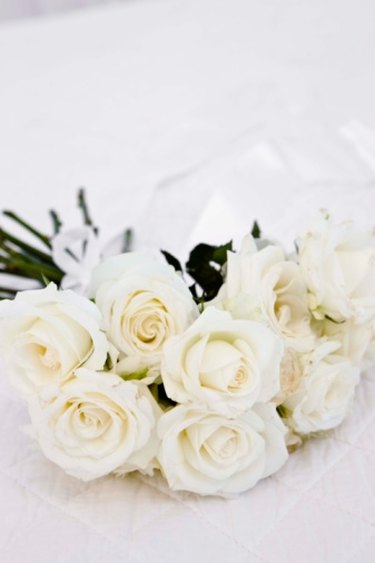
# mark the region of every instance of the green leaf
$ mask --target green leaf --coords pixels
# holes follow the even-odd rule
[[[61,228],[63,224],[59,216],[55,210],[51,209],[49,212],[52,221],[54,233],[55,235],[60,232]]]
[[[197,284],[195,283],[190,286],[189,285],[189,289],[194,299],[197,300],[199,299],[197,292]]]
[[[227,262],[227,252],[232,250],[232,241],[229,242],[221,246],[215,248],[212,255],[212,261],[222,266]]]
[[[227,251],[232,249],[232,241],[224,245],[218,246],[210,245],[203,243],[197,245],[191,252],[188,260],[186,264],[186,269],[189,274],[202,289],[204,294],[202,296],[205,301],[213,299],[217,294],[223,282],[223,276],[221,270],[222,266],[226,263],[227,257]],[[195,294],[197,292],[194,287]]]
[[[171,265],[176,271],[180,272],[184,271],[182,269],[182,267],[178,259],[176,258],[171,254],[167,251],[163,250],[161,250],[161,252],[164,256],[169,265]]]
[[[159,384],[158,387],[158,401],[159,405],[166,409],[167,409],[176,405],[177,403],[168,397],[167,395],[163,384]]]
[[[199,313],[201,314],[203,313],[205,308],[205,304],[203,299],[201,299],[198,301],[198,305]]]
[[[0,264],[4,264],[7,273],[36,280],[43,283],[43,275],[47,277],[50,280],[60,284],[63,274],[60,270],[55,267],[40,263],[35,261],[35,262],[28,260],[21,255],[12,254],[11,256],[4,256],[0,255]]]
[[[85,189],[84,188],[80,188],[78,192],[78,206],[82,213],[82,216],[84,224],[88,226],[92,227],[94,233],[98,235],[98,229],[93,223],[91,216],[89,212],[88,205],[86,199]]]
[[[281,418],[288,418],[290,414],[290,410],[282,404],[276,407],[278,408],[276,409],[278,413]]]
[[[148,367],[143,369],[136,372],[128,373],[118,373],[118,374],[122,379],[126,381],[131,380],[141,380],[147,376],[148,372]]]
[[[0,294],[7,297],[3,297],[5,298],[12,298],[16,295],[17,291],[14,289],[6,287],[0,287]]]
[[[43,273],[41,275],[42,280],[46,287],[49,285],[51,280]]]
[[[256,239],[262,238],[261,237],[261,230],[259,226],[259,225],[255,219],[251,232],[252,236]]]
[[[158,388],[159,390],[159,385],[155,383],[152,383],[149,387],[149,389],[154,398],[158,403],[159,401],[159,393]]]
[[[125,230],[124,235],[124,239],[122,251],[125,253],[130,252],[132,248],[133,242],[133,230],[129,228]]]
[[[14,212],[8,210],[4,210],[3,214],[10,219],[11,219],[26,230],[32,234],[37,238],[50,249],[52,247],[50,237],[44,234],[34,227],[27,222]]]
[[[38,260],[52,265],[53,263],[51,255],[46,253],[23,241],[17,237],[0,227],[0,245],[7,245],[6,251],[9,252],[13,249],[9,247],[9,243],[21,250],[33,260]]]
[[[113,367],[113,362],[110,354],[108,352],[107,356],[106,361],[104,365],[105,369],[109,371],[111,371],[114,366]]]

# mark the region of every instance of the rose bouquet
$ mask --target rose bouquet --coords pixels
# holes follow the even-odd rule
[[[287,253],[280,244],[263,238],[256,222],[237,253],[230,243],[222,246],[199,244],[191,253],[185,269],[169,252],[129,252],[130,232],[125,232],[125,252],[104,258],[82,192],[79,199],[85,223],[83,228],[65,232],[57,215],[52,212],[56,234],[45,236],[14,214],[6,213],[45,245],[43,250],[1,229],[0,234],[2,276],[33,279],[39,287],[17,292],[10,287],[3,288],[0,306],[1,346],[11,381],[27,401],[31,420],[30,433],[38,442],[44,454],[69,474],[87,481],[110,474],[122,476],[135,470],[150,475],[159,470],[173,490],[225,495],[242,492],[279,470],[293,450],[310,438],[320,436],[339,425],[349,415],[361,371],[375,363],[375,234],[359,232],[351,222],[336,224],[328,214],[322,211],[297,239],[294,253]]]

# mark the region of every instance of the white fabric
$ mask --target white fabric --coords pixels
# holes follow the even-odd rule
[[[7,18],[32,17],[50,13],[74,9],[80,9],[92,5],[109,2],[116,2],[116,0],[16,0],[1,0],[0,5],[0,19]]]
[[[289,247],[299,225],[318,207],[328,207],[340,217],[351,217],[367,226],[374,223],[375,195],[375,83],[373,71],[375,61],[374,2],[326,1],[177,0],[138,3],[49,19],[0,27],[0,184],[1,208],[11,207],[49,229],[45,210],[55,206],[70,227],[78,225],[79,215],[73,210],[76,188],[84,183],[88,188],[92,211],[106,238],[134,224],[137,246],[157,245],[184,256],[191,244],[206,239],[225,242],[229,236],[240,237],[256,217],[266,233],[282,239]],[[86,484],[69,477],[46,459],[19,427],[28,422],[25,406],[9,387],[3,368],[0,386],[0,559],[2,563],[25,561],[29,563],[212,562],[314,563],[344,561],[371,563],[375,556],[375,373],[363,376],[351,418],[327,439],[312,441],[292,455],[281,472],[235,500],[213,499],[169,492],[162,480],[133,476],[123,480],[108,478]]]

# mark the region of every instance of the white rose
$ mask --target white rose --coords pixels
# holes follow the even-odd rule
[[[168,397],[179,403],[198,402],[204,403],[209,409],[225,412],[235,412],[247,410],[256,402],[266,402],[279,392],[280,362],[283,351],[281,340],[262,324],[252,321],[232,319],[229,313],[209,307],[183,335],[171,339],[165,344],[162,365],[162,379]]]
[[[48,384],[57,385],[69,378],[73,370],[82,365],[91,369],[101,369],[106,361],[108,349],[108,343],[104,333],[100,330],[101,316],[97,307],[87,299],[70,291],[59,291],[53,283],[44,289],[19,292],[14,301],[5,301],[0,304],[0,318],[1,344],[13,382],[21,391],[27,394],[35,391]]]
[[[34,396],[28,403],[34,432],[42,450],[46,457],[58,465],[69,474],[86,481],[106,475],[120,467],[122,473],[136,470],[147,471],[157,452],[158,444],[156,433],[156,423],[161,411],[147,387],[139,382],[124,382],[118,376],[108,373],[100,373],[82,368],[76,371],[75,376],[49,395],[46,391],[38,397]]]
[[[351,320],[357,323],[362,323],[373,320],[375,313],[375,233],[369,234],[356,231],[351,221],[335,225],[329,215],[322,212],[302,237],[298,240],[299,260],[306,283],[311,293],[311,307],[316,317],[321,319],[325,315],[336,321]]]
[[[339,343],[340,345],[336,352],[351,361],[353,364],[362,368],[365,363],[365,358],[369,348],[373,334],[373,329],[370,323],[357,325],[351,321],[346,321],[338,323],[325,318],[323,321],[317,321],[316,327],[321,337],[325,337],[329,340]]]
[[[136,357],[139,368],[160,364],[163,345],[171,337],[182,333],[198,315],[198,311],[187,285],[171,266],[158,261],[152,256],[139,253],[128,253],[105,260],[94,272],[92,286],[98,306],[103,314],[108,336],[124,357]]]
[[[296,392],[304,375],[304,366],[303,361],[304,355],[290,348],[286,348],[280,366],[280,391],[274,399],[276,404],[281,404],[291,395]]]
[[[270,404],[257,404],[253,409],[235,418],[224,417],[197,406],[178,406],[163,415],[160,419],[158,429],[161,442],[158,458],[162,472],[172,490],[184,490],[206,495],[239,493],[253,487],[259,480],[276,472],[284,463],[288,456],[285,441],[286,430],[278,415],[274,406]]]
[[[244,239],[239,253],[228,252],[228,260],[226,266],[226,280],[213,303],[231,312],[235,318],[258,320],[265,323],[275,332],[287,341],[288,345],[300,350],[312,349],[314,336],[311,330],[309,305],[307,289],[302,277],[299,266],[286,258],[282,249],[277,246],[269,245],[258,251],[252,236],[248,234]]]
[[[355,366],[345,358],[335,353],[340,344],[333,342],[323,342],[313,353],[304,357],[304,370],[303,377],[296,392],[290,395],[283,404],[287,411],[288,425],[295,431],[301,434],[307,434],[332,429],[339,425],[345,419],[353,400],[356,386],[359,381],[359,368]]]
[[[373,322],[371,326],[370,340],[369,341],[364,356],[363,355],[362,368],[364,370],[368,370],[374,367],[375,365],[375,322]]]

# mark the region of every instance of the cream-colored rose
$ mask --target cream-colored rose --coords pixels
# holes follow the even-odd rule
[[[358,324],[373,321],[375,314],[375,233],[371,234],[357,231],[351,222],[336,224],[326,212],[322,212],[298,240],[299,261],[305,281],[311,293],[311,307],[315,316],[319,318],[327,316],[336,321],[351,320]]]
[[[34,433],[45,456],[58,465],[69,474],[86,481],[106,475],[121,467],[121,473],[137,470],[147,472],[152,464],[158,448],[158,440],[156,434],[156,424],[161,411],[146,386],[138,382],[126,382],[114,374],[96,372],[82,368],[75,371],[75,376],[63,384],[60,388],[50,393],[46,390],[39,396],[32,397],[29,403],[29,407]]]
[[[288,457],[285,441],[286,430],[278,415],[274,406],[270,404],[257,404],[254,408],[238,417],[225,417],[194,405],[175,407],[160,418],[158,429],[161,442],[158,458],[162,472],[172,490],[184,490],[206,495],[225,495],[239,493],[252,487],[260,480],[278,471]]]
[[[320,344],[313,353],[300,357],[304,364],[303,376],[297,390],[288,396],[282,405],[286,408],[288,425],[297,433],[306,434],[332,429],[339,425],[344,419],[348,413],[353,400],[356,386],[359,381],[359,368],[353,365],[350,361],[335,352],[341,344],[327,341]]]
[[[180,336],[171,339],[165,344],[162,365],[162,379],[167,395],[176,402],[183,403],[200,402],[212,410],[237,413],[248,409],[256,402],[267,402],[278,393],[280,384],[280,362],[283,351],[282,341],[262,324],[253,321],[241,320],[234,320],[229,313],[210,308],[205,311],[185,333]]]
[[[239,253],[228,252],[228,259],[226,267],[226,280],[213,304],[231,312],[234,318],[257,320],[266,324],[277,334],[287,341],[288,346],[292,346],[299,350],[309,350],[313,347],[314,337],[310,325],[310,315],[307,289],[302,277],[298,264],[286,259],[283,251],[279,246],[269,245],[258,251],[251,235],[247,235],[244,239]]]
[[[291,395],[296,392],[304,375],[304,362],[303,364],[304,355],[290,348],[286,348],[280,366],[280,391],[274,399],[275,404],[281,404]]]
[[[104,317],[108,337],[121,353],[123,357],[135,357],[137,365],[151,367],[160,364],[164,344],[169,338],[182,333],[198,315],[198,311],[187,285],[171,266],[158,261],[152,256],[140,253],[129,253],[108,259],[95,270],[92,285],[92,291],[95,296],[96,302]]]
[[[340,345],[336,352],[349,360],[355,365],[361,368],[365,366],[365,357],[368,352],[373,334],[373,329],[370,323],[360,324],[358,325],[351,321],[345,321],[338,323],[326,318],[321,321],[316,321],[315,327],[321,337],[324,337],[331,341],[339,343]]]
[[[375,364],[375,321],[371,325],[370,334],[370,338],[362,360],[362,370],[368,370],[374,368]]]
[[[27,395],[47,385],[59,385],[68,378],[77,367],[82,366],[92,369],[102,369],[107,358],[108,342],[100,327],[102,320],[98,308],[89,300],[70,291],[61,291],[52,283],[44,289],[19,292],[14,301],[5,301],[0,304],[0,340],[11,378],[16,387]]]

